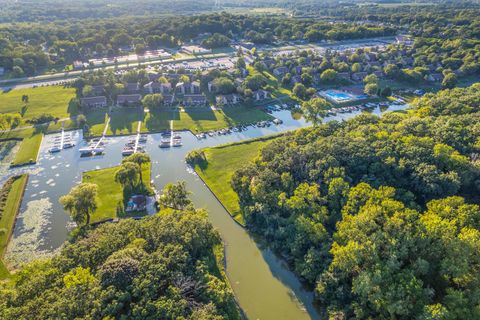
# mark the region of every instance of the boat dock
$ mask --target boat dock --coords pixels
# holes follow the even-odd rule
[[[103,154],[104,150],[103,145],[103,140],[105,139],[110,121],[110,116],[109,118],[107,114],[106,116],[106,121],[104,129],[100,138],[93,144],[89,145],[88,147],[80,148],[79,151],[82,156],[87,156]]]
[[[138,121],[137,132],[137,136],[136,134],[134,149],[133,153],[137,153],[139,145],[139,143],[141,135],[141,126],[142,122],[140,121]]]

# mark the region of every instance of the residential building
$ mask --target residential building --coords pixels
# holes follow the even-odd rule
[[[439,82],[443,81],[443,77],[444,78],[442,74],[440,73],[432,73],[434,74],[430,74],[427,78],[428,81],[433,82]]]
[[[127,83],[125,86],[125,91],[130,94],[134,93],[138,93],[140,89],[138,83]]]
[[[89,97],[81,98],[80,101],[80,105],[85,108],[94,108],[103,107],[107,106],[107,100],[105,96],[95,96],[93,97]]]
[[[366,72],[356,72],[358,73],[353,73],[352,75],[352,79],[355,81],[363,81],[363,79],[369,74]]]
[[[206,105],[207,101],[207,99],[205,95],[203,94],[185,94],[183,98],[183,105],[186,106],[199,106]]]
[[[290,71],[289,70],[287,67],[283,66],[281,67],[276,68],[273,70],[273,74],[278,77],[281,76],[283,76]]]
[[[142,97],[140,94],[125,94],[123,95],[118,95],[117,98],[117,105],[121,106],[137,104],[141,103]]]
[[[237,94],[230,94],[226,95],[220,95],[216,97],[216,101],[218,105],[233,105],[238,103],[241,101],[241,97]]]
[[[269,98],[269,92],[265,90],[256,90],[258,91],[254,91],[253,94],[254,99],[257,101],[265,100],[265,99]]]

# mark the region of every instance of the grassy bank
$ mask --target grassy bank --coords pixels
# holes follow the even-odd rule
[[[91,223],[117,217],[117,210],[118,206],[123,204],[124,200],[124,195],[122,185],[116,182],[115,181],[114,176],[119,167],[114,167],[103,169],[85,172],[82,177],[82,182],[86,182],[98,184],[97,209],[91,218]],[[142,169],[144,182],[150,188],[150,165],[144,165]]]
[[[17,166],[31,164],[35,163],[38,155],[39,150],[43,137],[43,132],[32,132],[31,136],[24,137],[20,145],[20,147],[12,163],[13,166]]]
[[[64,88],[61,86],[47,86],[43,87],[18,89],[13,89],[9,91],[0,92],[0,112],[5,113],[20,113],[24,119],[30,119],[44,113],[53,115],[55,117],[64,118],[76,114],[78,111],[71,101],[75,96],[75,89],[71,88]],[[28,103],[22,102],[22,96],[28,96]]]
[[[12,178],[12,180],[8,180],[1,191],[0,200],[0,279],[6,279],[9,275],[8,270],[3,262],[3,256],[8,244],[9,239],[12,232],[17,214],[21,204],[21,201],[27,180],[28,175],[22,175],[17,178]]]
[[[210,148],[203,149],[206,159],[206,163],[201,165],[196,165],[195,170],[233,217],[239,223],[244,224],[244,220],[240,210],[238,196],[231,186],[231,179],[235,171],[254,159],[258,154],[259,150],[269,143],[276,137],[271,137],[264,139],[249,140],[245,142]]]

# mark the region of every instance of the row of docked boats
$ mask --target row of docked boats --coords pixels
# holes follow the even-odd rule
[[[141,134],[140,136],[136,137],[136,139],[132,139],[127,142],[122,150],[122,156],[129,156],[135,153],[136,152],[144,153],[145,151],[144,145],[147,141],[149,137],[145,134]],[[138,138],[138,143],[137,141]]]
[[[96,138],[91,140],[89,145],[85,147],[79,149],[81,156],[86,156],[99,155],[103,154],[104,150],[105,150],[104,146],[105,144],[103,140],[103,138]]]
[[[172,132],[166,132],[162,134],[162,138],[159,145],[160,148],[181,147],[182,145],[182,139],[180,135],[176,133]]]
[[[266,121],[261,121],[254,123],[249,124],[241,125],[234,127],[226,128],[214,131],[214,130],[209,131],[205,133],[202,133],[196,134],[197,139],[201,140],[202,139],[206,139],[208,135],[209,136],[211,137],[231,134],[232,133],[241,132],[247,130],[249,127],[254,128],[256,127],[261,128],[269,127],[273,124],[278,125],[282,124],[284,122],[280,119],[276,118],[275,119]]]
[[[48,149],[49,153],[57,153],[61,151],[63,149],[68,149],[72,148],[76,145],[75,144],[72,140],[72,135],[70,134],[65,134],[65,132],[62,138],[62,135],[55,136],[54,141],[54,145],[50,148]]]

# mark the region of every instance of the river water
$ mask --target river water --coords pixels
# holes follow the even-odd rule
[[[309,126],[302,118],[294,119],[289,111],[278,111],[273,116],[283,120],[283,124],[266,128],[251,128],[242,132],[199,140],[189,132],[181,132],[183,144],[181,148],[162,149],[158,147],[161,137],[158,133],[150,135],[145,149],[152,159],[151,179],[158,190],[162,189],[165,184],[182,180],[186,181],[187,187],[192,193],[192,199],[196,207],[208,209],[210,221],[220,233],[226,245],[226,269],[229,280],[241,307],[249,319],[315,319],[320,318],[313,302],[313,295],[288,268],[270,249],[254,239],[246,230],[235,222],[210,191],[184,161],[185,155],[191,150],[249,139]],[[37,165],[17,170],[31,173],[15,228],[13,238],[8,247],[6,259],[14,266],[38,257],[47,257],[58,250],[66,239],[69,231],[73,226],[58,202],[59,197],[67,193],[75,185],[80,182],[82,172],[118,165],[122,161],[121,151],[125,142],[132,137],[112,137],[107,139],[105,155],[87,158],[79,158],[78,148],[86,145],[80,131],[72,131],[72,137],[77,143],[77,147],[52,155],[47,152],[48,148],[53,145],[55,135],[47,135],[43,140]],[[353,117],[359,112],[338,115],[324,120],[341,120]],[[404,110],[406,106],[392,106],[390,110]],[[377,109],[372,112],[379,115],[381,110]]]

